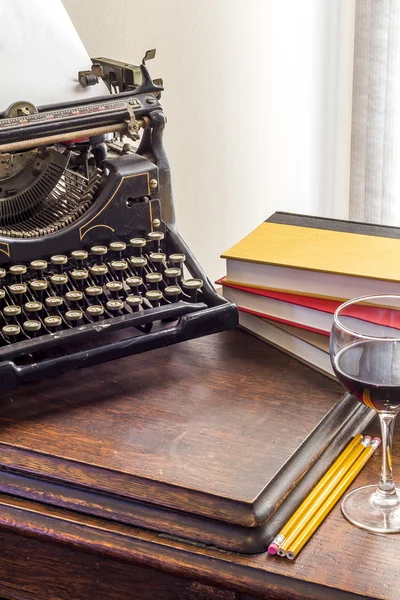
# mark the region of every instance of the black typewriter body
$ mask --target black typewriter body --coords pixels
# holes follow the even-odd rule
[[[234,327],[238,321],[236,307],[217,294],[193,254],[176,229],[171,188],[170,168],[163,146],[165,119],[159,100],[162,87],[151,79],[144,64],[128,69],[129,65],[99,59],[94,62],[93,70],[80,75],[82,83],[91,84],[101,75],[114,93],[86,101],[36,108],[24,101],[11,105],[0,120],[0,390],[9,390],[20,383],[58,374],[67,370],[118,358]]]

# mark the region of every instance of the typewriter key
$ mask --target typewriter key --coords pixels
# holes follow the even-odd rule
[[[53,316],[49,316],[45,317],[43,321],[45,326],[53,331],[57,330],[57,328],[61,326],[62,322],[62,318],[58,315],[51,315]]]
[[[47,281],[43,280],[32,280],[29,284],[32,290],[36,292],[42,292],[47,289],[48,285]]]
[[[131,265],[139,274],[141,277],[144,267],[148,266],[147,265],[147,259],[144,257],[131,257],[130,260]]]
[[[134,248],[134,252],[135,256],[140,256],[142,253],[143,249],[146,245],[146,240],[143,238],[131,238],[130,243],[131,247]]]
[[[94,256],[98,257],[98,260],[102,261],[102,257],[106,255],[108,251],[107,247],[105,246],[100,245],[96,245],[91,247],[91,252]]]
[[[71,252],[71,257],[75,260],[78,267],[78,268],[82,267],[84,262],[88,257],[88,252],[84,250],[76,250]]]
[[[120,300],[111,300],[106,303],[106,307],[108,311],[115,313],[121,311],[123,308],[123,302]]]
[[[164,238],[164,233],[162,232],[149,232],[147,238],[148,236],[148,242],[152,243],[153,244],[154,252],[160,252],[160,244],[161,242]]]
[[[192,278],[194,279],[190,279],[182,280],[182,287],[187,291],[190,293],[191,299],[192,302],[196,302],[197,300],[198,291],[202,288],[203,284],[203,280],[202,280],[198,278]]]
[[[26,293],[27,291],[27,287],[25,283],[20,283],[18,284],[13,284],[9,286],[8,287],[9,292],[14,295],[21,295]]]
[[[57,296],[50,296],[45,299],[45,304],[47,308],[51,310],[56,309],[63,305],[63,300],[61,297]]]
[[[0,301],[2,301],[5,297],[5,291],[4,289],[0,289]]]
[[[164,274],[165,277],[169,280],[171,285],[177,285],[178,283],[178,278],[180,278],[182,273],[180,268],[172,267],[168,267],[170,268],[165,269]]]
[[[75,323],[82,319],[83,318],[83,314],[81,310],[69,310],[64,315],[66,320],[71,323]]]
[[[182,291],[180,287],[176,285],[170,285],[172,286],[167,286],[164,290],[164,295],[172,302],[177,302]]]
[[[43,271],[47,269],[48,265],[47,261],[43,260],[35,260],[30,262],[30,268],[37,272],[39,276],[41,275]]]
[[[16,319],[20,314],[21,316],[21,307],[16,305],[7,305],[9,306],[5,306],[3,310],[3,314],[6,319],[16,320]]]
[[[85,289],[85,294],[90,297],[94,297],[101,296],[103,292],[103,291],[102,287],[98,286],[90,286],[86,288]]]
[[[150,272],[152,273],[147,273],[145,277],[146,281],[146,283],[152,286],[152,289],[158,290],[158,285],[162,280],[162,276],[160,273],[156,272]]]
[[[89,272],[85,269],[76,269],[71,272],[71,277],[78,287],[81,289],[83,288],[83,283],[87,278],[89,274]]]
[[[75,290],[71,290],[73,291],[68,291],[64,296],[65,300],[73,306],[75,306],[75,303],[81,302],[83,298],[83,294],[81,291]]]
[[[174,253],[169,256],[169,262],[174,265],[181,265],[185,262],[186,258],[185,254],[181,253]]]
[[[26,303],[25,302],[24,308],[27,313],[36,313],[42,310],[43,306],[41,302],[35,301],[30,301]]]
[[[142,297],[137,295],[128,295],[126,299],[126,301],[127,305],[131,307],[133,311],[138,311],[140,306],[142,305],[143,301]]]
[[[89,268],[91,275],[95,278],[98,283],[103,284],[104,277],[108,272],[108,267],[104,264],[102,265],[93,265],[93,266]]]
[[[0,268],[0,279],[4,278],[5,276],[6,278],[6,270],[4,268]]]
[[[91,305],[86,308],[86,310],[87,314],[96,321],[98,317],[99,317],[104,314],[104,310],[103,306],[99,305]]]
[[[158,290],[150,290],[146,292],[146,297],[154,307],[159,306],[160,302],[163,298],[163,294]]]
[[[112,268],[116,273],[120,280],[123,276],[123,272],[128,268],[128,263],[124,260],[115,260],[110,262],[110,264]]]
[[[121,282],[117,281],[106,282],[106,289],[111,293],[113,297],[117,299],[119,295],[119,294],[123,289],[123,285]]]
[[[17,280],[22,283],[22,277],[27,271],[27,267],[24,265],[14,265],[9,268],[9,270],[10,274],[16,276]]]
[[[162,268],[164,263],[166,259],[166,255],[162,253],[151,253],[149,257],[151,262],[152,262],[157,270],[157,271],[162,272]]]
[[[35,335],[41,328],[42,326],[40,321],[36,320],[29,320],[24,322],[22,326],[23,328],[27,333]]]
[[[20,334],[21,330],[19,325],[15,324],[10,324],[2,327],[2,332],[5,337],[7,337],[14,338]]]
[[[67,264],[68,260],[67,256],[63,255],[53,255],[50,259],[52,264],[56,266],[59,272],[61,273],[63,269],[63,266]]]
[[[128,277],[125,281],[126,285],[132,290],[136,292],[137,292],[139,287],[143,285],[143,280],[141,277],[133,276],[132,277]]]
[[[62,288],[68,281],[68,275],[64,273],[54,273],[50,278],[51,283],[56,286]]]
[[[109,248],[111,251],[115,252],[117,257],[121,259],[122,252],[126,250],[126,243],[117,241],[115,242],[111,242]]]

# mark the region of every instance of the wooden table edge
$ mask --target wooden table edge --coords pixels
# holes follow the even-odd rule
[[[0,529],[19,535],[76,548],[87,553],[101,555],[120,561],[158,570],[177,576],[255,596],[265,596],[269,592],[274,592],[274,598],[286,598],[314,600],[375,600],[373,598],[284,575],[245,564],[249,557],[208,547],[199,547],[185,540],[173,539],[145,530],[75,513],[62,509],[50,509],[37,503],[2,497],[0,501]],[[279,560],[270,556],[269,560]]]

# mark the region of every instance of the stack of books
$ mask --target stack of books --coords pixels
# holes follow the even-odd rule
[[[277,212],[221,256],[226,259],[227,274],[216,283],[222,285],[223,296],[239,305],[239,322],[242,327],[320,371],[333,377],[329,354],[329,337],[335,310],[343,302],[348,299],[371,294],[400,294],[400,229],[393,227]]]

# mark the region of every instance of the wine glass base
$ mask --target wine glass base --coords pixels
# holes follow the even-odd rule
[[[391,503],[389,499],[389,506],[382,507],[382,497],[377,494],[377,485],[369,485],[354,490],[345,496],[341,505],[341,509],[344,516],[349,522],[358,527],[374,533],[396,533],[400,532],[400,488],[396,488],[397,498],[393,498]]]

